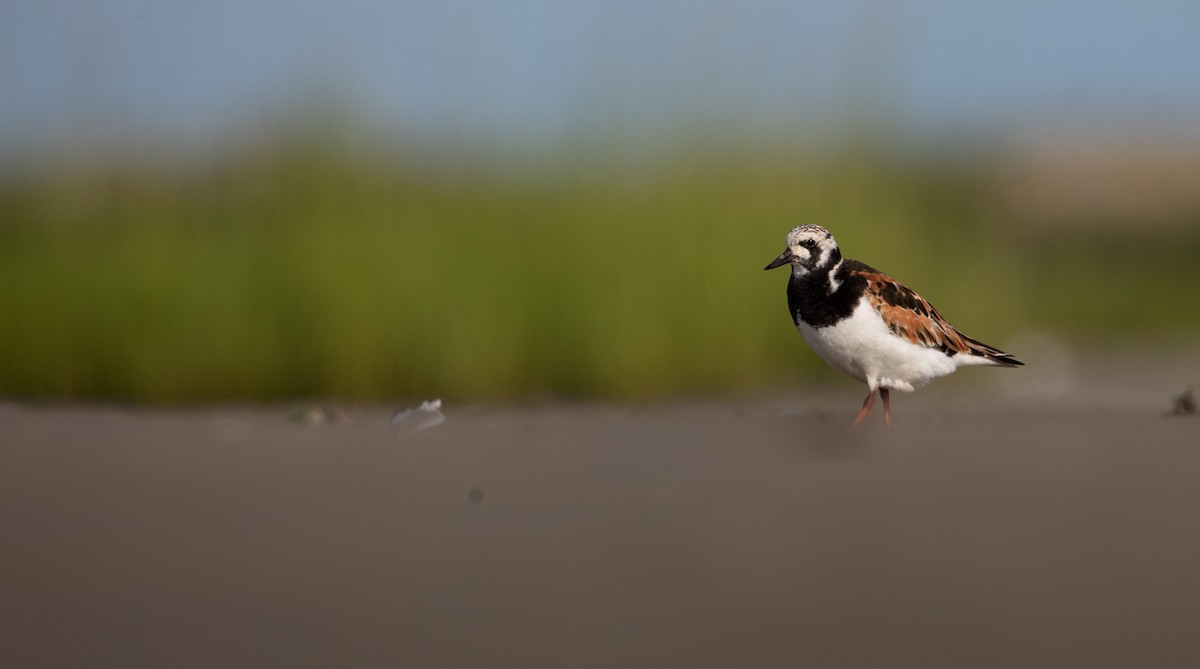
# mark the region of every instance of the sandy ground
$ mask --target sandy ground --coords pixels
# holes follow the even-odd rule
[[[1124,382],[1119,364],[1105,380],[1079,383],[1067,394],[955,381],[895,400],[896,426],[885,433],[880,417],[851,432],[861,390],[851,383],[753,398],[626,405],[543,405],[528,407],[446,407],[446,423],[417,434],[396,434],[387,426],[392,407],[344,407],[349,421],[307,426],[288,419],[295,407],[231,407],[170,411],[101,407],[0,405],[0,665],[12,667],[1065,667],[1200,667],[1200,417],[1163,417],[1188,370],[1167,365],[1136,383]]]

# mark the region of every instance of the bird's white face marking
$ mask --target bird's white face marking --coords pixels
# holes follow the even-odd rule
[[[836,241],[829,231],[819,225],[803,225],[795,228],[789,232],[786,238],[787,253],[791,255],[790,263],[795,274],[806,274],[810,272],[827,266],[836,255],[840,258]]]

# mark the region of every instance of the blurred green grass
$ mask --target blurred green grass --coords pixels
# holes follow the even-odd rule
[[[1156,237],[1123,225],[1096,232],[1029,228],[998,214],[987,192],[985,170],[859,157],[800,158],[733,152],[680,156],[634,171],[591,165],[567,169],[497,171],[450,169],[310,147],[278,147],[183,171],[125,167],[33,173],[0,185],[0,305],[0,397],[180,402],[331,396],[360,400],[396,397],[645,397],[665,394],[727,392],[830,376],[795,331],[786,310],[785,271],[762,272],[792,226],[813,221],[832,229],[846,253],[893,274],[927,296],[965,332],[1001,347],[1015,333],[1033,330],[1096,332],[1164,331],[1195,326],[1194,287],[1200,240],[1195,219]]]

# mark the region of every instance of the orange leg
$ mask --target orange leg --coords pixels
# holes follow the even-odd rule
[[[865,420],[875,405],[875,391],[869,391],[868,396],[864,399],[862,407],[853,425],[855,428]],[[887,428],[891,428],[890,395],[890,391],[886,388],[881,388],[878,390],[879,396],[883,399],[885,424]]]
[[[855,427],[862,423],[872,409],[875,403],[875,392],[872,388],[868,393],[867,397],[864,399],[862,407],[853,425]]]

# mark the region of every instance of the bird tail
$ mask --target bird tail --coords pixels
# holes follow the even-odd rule
[[[1018,360],[1012,355],[962,334],[963,340],[967,343],[971,355],[980,357],[985,359],[988,363],[1008,367],[1015,367],[1024,366],[1024,363]]]

